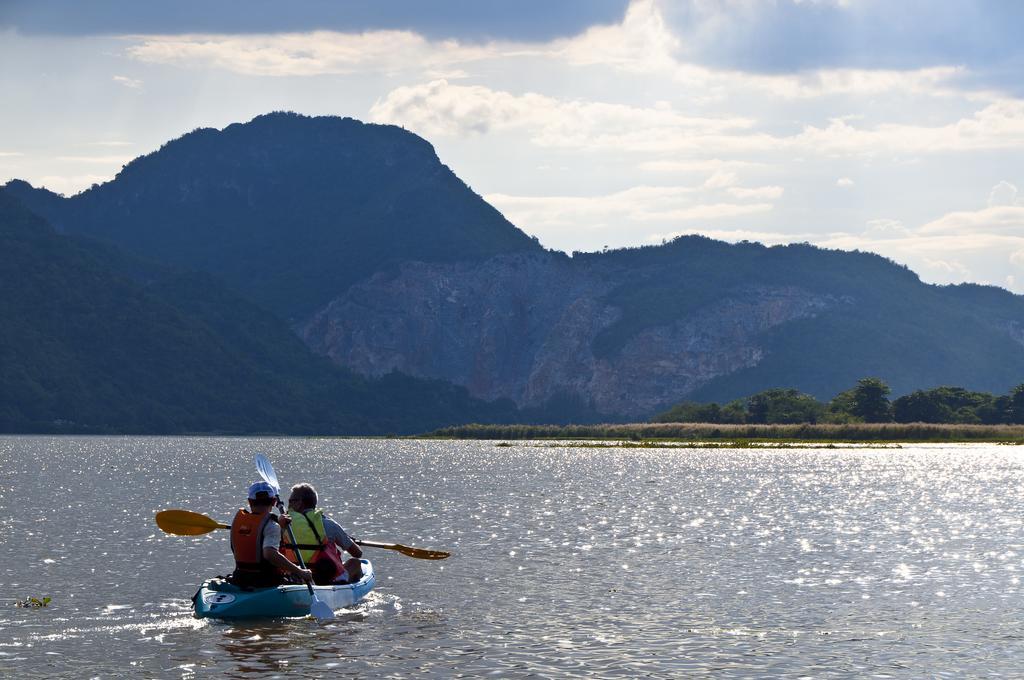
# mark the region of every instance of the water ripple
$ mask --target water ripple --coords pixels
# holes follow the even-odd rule
[[[1024,478],[1024,458],[1016,447],[982,446],[762,450],[605,448],[525,443],[302,439],[0,437],[0,540],[6,555],[0,573],[6,607],[0,607],[0,675],[74,678],[131,674],[162,677],[409,676],[702,676],[927,677],[1018,675],[1024,650],[1020,628],[1024,511],[1018,491]],[[155,510],[181,506],[228,521],[255,475],[251,455],[266,452],[284,483],[313,480],[328,511],[357,536],[450,550],[455,555],[444,563],[413,560],[387,551],[373,551],[380,586],[367,600],[322,626],[310,620],[222,622],[192,619],[188,599],[202,578],[229,570],[231,561],[224,533],[189,538],[166,536],[152,524]],[[14,599],[52,596],[45,609],[14,608]]]

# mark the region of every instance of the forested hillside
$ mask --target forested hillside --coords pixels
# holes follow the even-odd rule
[[[197,275],[122,256],[112,246],[63,236],[0,190],[0,365],[0,432],[40,432],[45,431],[159,433],[206,432],[353,433],[405,433],[464,420],[507,420],[517,417],[510,404],[486,404],[469,397],[465,390],[440,381],[424,381],[393,374],[374,381],[362,378],[312,354],[279,320],[229,291],[209,275]]]

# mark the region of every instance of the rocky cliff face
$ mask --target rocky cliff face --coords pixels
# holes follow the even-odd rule
[[[419,377],[443,378],[467,387],[473,395],[484,399],[509,398],[524,407],[541,406],[556,397],[574,396],[606,416],[642,417],[680,399],[713,378],[756,365],[766,354],[760,336],[767,330],[791,320],[810,316],[841,302],[832,296],[812,294],[795,287],[754,286],[735,290],[734,294],[667,324],[640,330],[611,356],[596,356],[592,348],[597,335],[621,317],[621,310],[604,300],[623,278],[640,274],[599,265],[580,265],[563,256],[549,253],[523,253],[495,257],[481,263],[450,264],[407,262],[391,273],[379,273],[353,286],[298,328],[300,335],[315,350],[360,373],[377,377],[394,369]]]

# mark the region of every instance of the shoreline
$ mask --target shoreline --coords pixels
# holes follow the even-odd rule
[[[1024,444],[1024,425],[932,424],[928,423],[779,424],[646,423],[628,424],[566,425],[485,425],[475,424],[443,428],[410,438],[421,439],[539,440],[582,440],[679,443],[687,442],[693,445],[707,444],[710,449],[728,441],[740,445],[763,443],[819,443],[823,444],[858,443],[888,444],[911,443],[969,443]]]
[[[871,445],[980,443],[1024,445],[1024,424],[1000,425],[908,423],[800,424],[628,423],[606,423],[589,425],[533,425],[511,424],[502,425],[474,424],[444,427],[429,432],[410,434],[334,434],[203,432],[176,433],[18,432],[0,433],[0,438],[70,437],[103,438],[135,437],[148,438],[242,439],[246,438],[412,440],[479,440],[504,441],[592,442],[594,446],[647,446],[713,448],[734,448],[794,445]]]

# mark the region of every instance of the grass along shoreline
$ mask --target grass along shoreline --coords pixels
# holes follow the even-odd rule
[[[630,424],[560,425],[491,425],[473,424],[443,428],[418,436],[418,438],[528,440],[556,439],[561,440],[698,441],[835,442],[913,443],[944,442],[955,443],[982,442],[1024,444],[1024,425],[996,425],[905,423],[800,424],[635,423]]]

